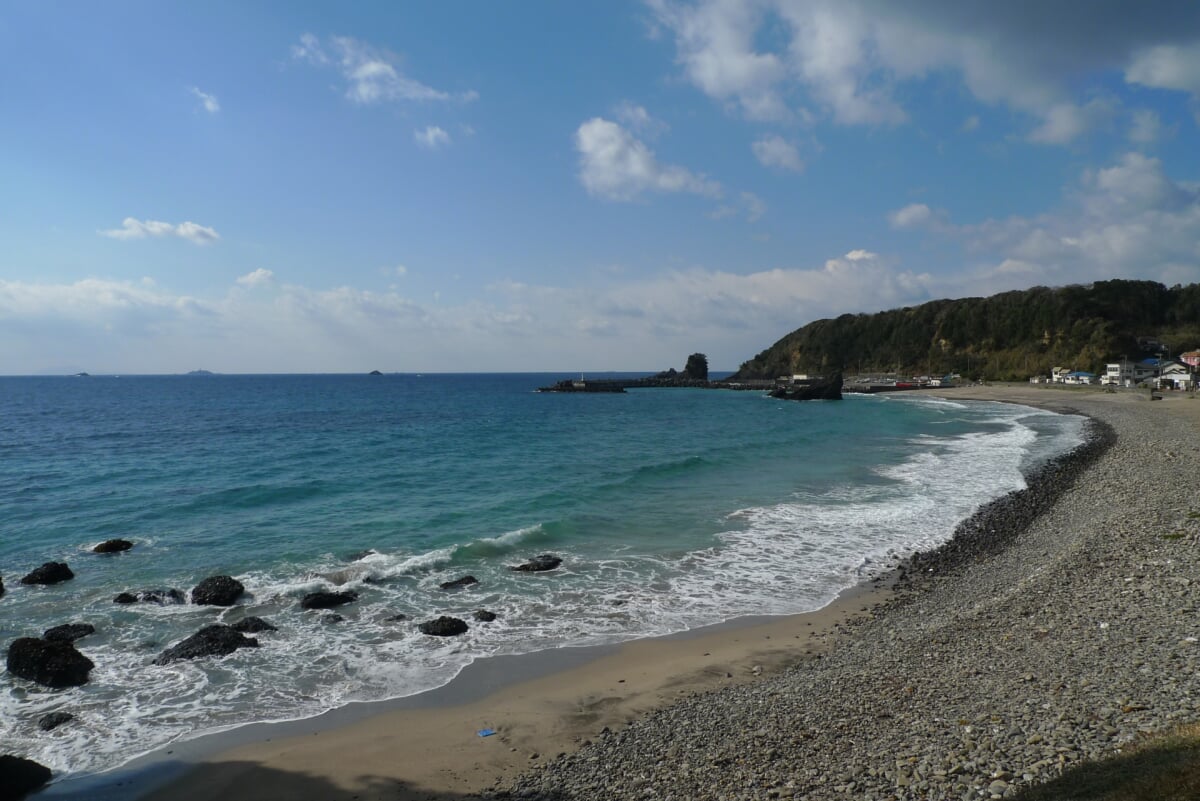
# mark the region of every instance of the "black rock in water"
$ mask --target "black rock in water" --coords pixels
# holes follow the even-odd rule
[[[422,622],[418,627],[421,632],[428,635],[442,637],[459,635],[465,633],[469,628],[466,622],[457,618],[446,616],[442,616],[433,620]]]
[[[272,631],[277,631],[277,628],[260,617],[254,616],[249,616],[232,624],[232,628],[240,633],[251,634]]]
[[[201,581],[192,591],[191,597],[194,604],[203,605],[232,606],[244,592],[245,588],[241,583],[229,576],[212,576]]]
[[[358,599],[358,593],[351,591],[340,592],[318,591],[304,596],[300,603],[301,607],[305,609],[327,609],[350,603]]]
[[[1,576],[0,578],[0,598],[1,596],[2,598],[5,593],[5,588],[3,584],[3,580]]]
[[[345,620],[344,616],[336,613],[328,613],[322,617],[322,622],[325,624],[334,624],[342,622]]]
[[[81,638],[89,635],[95,633],[95,627],[90,624],[82,623],[73,623],[69,624],[64,624],[50,628],[43,633],[43,639],[53,641],[61,641],[71,643]]]
[[[400,613],[389,617],[385,619],[388,622],[398,622],[407,621],[410,617],[404,613]]]
[[[174,588],[168,588],[164,589],[159,589],[143,590],[138,593],[138,600],[144,602],[160,604],[182,604],[186,602],[186,597],[182,591]]]
[[[497,615],[493,612],[482,609],[475,611],[474,616],[475,620],[483,622],[491,622],[497,619]]]
[[[44,715],[38,719],[38,727],[43,731],[49,731],[69,721],[74,719],[75,715],[65,712],[55,712]]]
[[[56,584],[73,578],[75,576],[66,563],[58,562],[47,562],[29,573],[21,579],[21,583],[27,585],[47,585]]]
[[[102,554],[123,552],[129,550],[133,547],[133,543],[127,540],[126,539],[109,539],[95,546],[92,550],[96,553]]]
[[[515,571],[526,572],[542,572],[552,570],[558,567],[562,563],[562,559],[553,555],[545,554],[536,557],[523,564],[510,568]]]
[[[132,604],[137,602],[137,597],[131,593],[127,592],[122,592],[113,598],[113,602],[119,604]]]
[[[10,755],[0,755],[0,801],[17,801],[29,793],[45,785],[52,778],[50,769],[32,760]]]
[[[7,670],[14,675],[47,686],[57,688],[83,685],[88,681],[88,674],[95,664],[75,648],[72,643],[65,641],[25,637],[15,640],[8,650],[6,665]]]
[[[770,393],[771,397],[789,400],[842,400],[843,377],[839,372],[830,378],[816,381],[812,383],[777,388]]]
[[[479,583],[475,576],[467,575],[455,580],[441,583],[440,587],[445,590],[456,589],[472,585]]]
[[[175,661],[210,656],[224,656],[244,647],[259,647],[258,639],[246,637],[231,626],[219,624],[204,627],[198,632],[166,650],[153,663],[157,665],[165,665]]]

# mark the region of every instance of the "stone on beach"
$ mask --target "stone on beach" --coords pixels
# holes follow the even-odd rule
[[[133,542],[123,539],[116,538],[107,540],[93,547],[93,553],[106,554],[122,552],[130,550],[133,546]]]
[[[24,637],[15,640],[9,648],[6,660],[6,669],[14,675],[49,687],[58,688],[82,685],[88,681],[90,671],[95,664],[80,652],[68,641]]]
[[[23,577],[20,582],[25,585],[50,585],[73,579],[74,575],[67,564],[62,562],[47,562]]]
[[[436,619],[420,623],[418,627],[421,632],[428,635],[443,637],[460,635],[466,632],[469,628],[466,622],[458,618],[447,616],[441,616]]]
[[[300,606],[305,609],[324,609],[333,608],[353,602],[358,599],[358,593],[351,591],[340,592],[316,591],[305,595],[300,602]]]
[[[542,572],[552,570],[558,567],[562,562],[562,558],[549,554],[544,554],[533,558],[525,563],[512,567],[512,571],[525,572]]]
[[[96,632],[94,625],[83,623],[71,623],[56,626],[46,630],[43,634],[43,639],[51,641],[60,641],[72,643],[81,638]]]
[[[166,650],[154,661],[154,665],[166,665],[179,660],[188,660],[203,657],[228,655],[243,647],[259,647],[258,639],[246,637],[232,627],[224,624],[215,624],[205,627],[198,632]]]
[[[17,801],[29,793],[43,786],[50,780],[52,773],[50,769],[32,760],[6,754],[0,756],[0,801]]]
[[[192,591],[192,603],[201,605],[232,606],[245,591],[244,586],[237,580],[229,576],[220,575],[206,578],[199,583]]]

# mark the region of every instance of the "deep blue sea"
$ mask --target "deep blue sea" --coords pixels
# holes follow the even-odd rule
[[[475,658],[660,635],[750,615],[795,613],[821,607],[842,590],[914,551],[938,545],[979,505],[1024,485],[1023,470],[1081,442],[1082,419],[1007,404],[958,402],[921,395],[850,396],[843,402],[786,402],[754,392],[638,388],[625,394],[538,394],[533,390],[565,375],[163,376],[0,378],[0,570],[8,592],[0,601],[0,639],[6,644],[64,622],[91,622],[98,631],[76,645],[97,664],[84,687],[55,691],[0,674],[0,740],[9,752],[31,757],[67,775],[103,771],[174,740],[255,721],[303,718],[352,701],[401,697],[441,686]],[[280,631],[257,635],[262,646],[222,658],[153,666],[159,652],[211,622],[233,622],[249,613],[265,617]],[[236,608],[112,603],[117,592],[191,587],[214,573],[234,575],[249,592]],[[360,600],[336,610],[345,620],[298,608],[300,596],[316,589],[354,589]],[[68,562],[77,578],[55,587],[22,587],[20,576],[50,560]],[[420,634],[415,623],[444,614],[465,618],[472,628],[462,637],[442,639]],[[516,573],[508,568],[543,552],[562,556],[564,566],[547,574]],[[123,555],[95,556],[90,547],[115,536],[137,543]],[[40,715],[69,710],[77,719],[47,734],[36,727]],[[480,583],[453,593],[438,585],[469,573]],[[499,615],[491,624],[470,618],[480,608]]]

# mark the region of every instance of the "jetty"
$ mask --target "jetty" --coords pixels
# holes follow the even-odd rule
[[[586,380],[581,377],[577,379],[568,379],[559,381],[552,385],[538,388],[536,392],[569,393],[625,393],[627,382],[618,380]]]

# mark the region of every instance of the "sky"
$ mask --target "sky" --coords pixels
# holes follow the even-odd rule
[[[597,371],[681,369],[689,353],[705,352],[713,369],[731,369],[813,319],[1007,290],[1125,278],[1185,284],[1200,281],[1200,2],[909,0],[581,0],[577,2],[73,2],[0,0],[0,374],[92,373]]]

